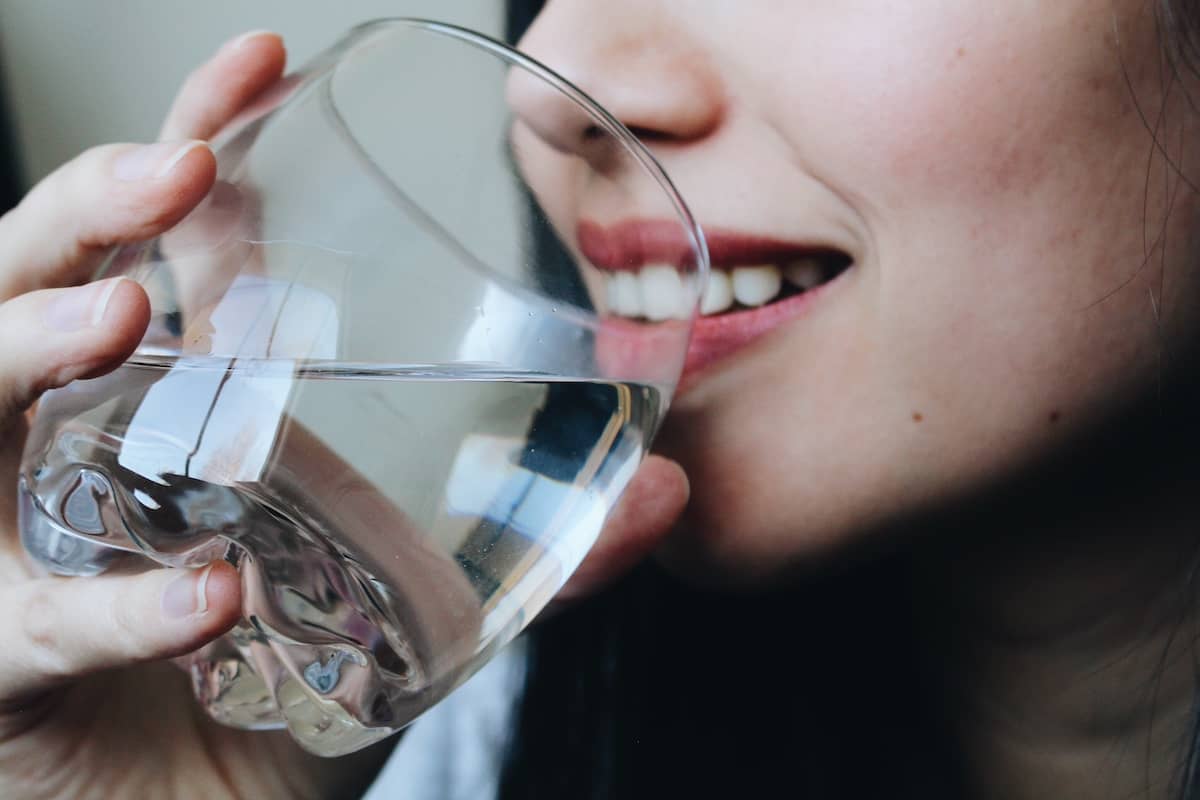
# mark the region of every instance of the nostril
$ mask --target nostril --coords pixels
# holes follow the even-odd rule
[[[607,135],[585,110],[560,90],[521,70],[512,70],[509,76],[506,88],[506,100],[514,118],[515,128],[525,127],[538,138],[557,151],[569,154],[579,154],[580,148]]]
[[[671,136],[665,132],[642,126],[627,126],[629,131],[639,140],[645,142],[653,142],[667,139]],[[605,139],[610,135],[598,125],[592,124],[586,127],[580,137],[585,142],[593,142]]]
[[[664,141],[673,138],[671,134],[660,130],[642,126],[629,126],[629,130],[643,143],[650,143]]]

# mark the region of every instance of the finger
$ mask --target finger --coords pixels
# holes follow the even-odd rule
[[[683,512],[688,500],[689,486],[684,470],[673,461],[657,456],[651,456],[642,464],[609,517],[596,543],[575,573],[556,597],[556,601],[568,601],[590,594],[621,575],[652,552],[670,531]]]
[[[149,321],[150,311],[148,298],[140,286],[125,278],[114,278],[80,287],[40,291],[21,295],[0,305],[0,428],[7,429],[20,413],[43,391],[63,385],[77,378],[96,375],[114,367],[127,357],[138,344]]]
[[[190,141],[144,145],[110,145],[92,149],[55,171],[32,190],[16,208],[0,219],[0,301],[33,289],[77,283],[89,277],[99,257],[115,245],[153,238],[178,222],[206,195],[215,178],[215,158],[205,143]]]
[[[185,81],[164,123],[160,138],[166,140],[190,138],[208,139],[232,119],[257,96],[281,77],[286,61],[286,53],[281,37],[277,34],[265,31],[255,31],[243,35],[227,43],[211,59],[191,73]]]
[[[6,612],[0,620],[0,639],[5,645],[0,651],[0,699],[8,703],[45,690],[65,681],[110,668],[178,656],[193,651],[227,631],[240,618],[240,581],[236,570],[226,562],[219,562],[198,570],[161,569],[135,575],[67,579],[47,578],[25,582],[5,589],[2,596]]]

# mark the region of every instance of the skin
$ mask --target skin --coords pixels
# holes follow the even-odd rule
[[[1175,194],[1167,241],[1183,244],[1194,222],[1195,199],[1156,167],[1145,192],[1151,142],[1122,73],[1123,60],[1142,106],[1153,116],[1161,104],[1158,44],[1142,0],[1080,0],[994,5],[948,1],[919,4],[762,2],[750,9],[716,0],[687,4],[623,0],[600,7],[582,0],[551,0],[521,46],[574,80],[647,140],[703,224],[797,242],[834,244],[852,257],[855,265],[810,312],[709,370],[676,404],[660,448],[685,466],[694,487],[681,546],[694,566],[722,578],[752,578],[863,535],[882,520],[945,500],[1021,468],[1144,388],[1157,368],[1160,338],[1187,339],[1196,323],[1190,304],[1197,276],[1180,265],[1190,253],[1176,245],[1142,271],[1146,232],[1156,235],[1163,217],[1162,194]],[[590,216],[586,195],[577,213]]]
[[[696,580],[743,587],[784,580],[849,553],[907,544],[919,575],[918,618],[932,676],[951,712],[974,797],[1171,797],[1196,691],[1190,594],[1183,579],[1195,554],[1195,465],[1149,448],[1136,460],[1070,458],[1161,396],[1197,341],[1196,194],[1171,166],[1195,159],[1193,78],[1170,75],[1150,1],[1130,0],[994,3],[941,0],[919,3],[698,2],[550,0],[521,44],[604,104],[651,146],[704,226],[840,248],[854,265],[810,310],[701,374],[677,400],[657,447],[686,469],[693,492],[683,520],[659,552],[669,564]],[[600,215],[584,193],[557,214]],[[544,146],[567,149],[572,132],[559,130]],[[569,179],[537,175],[551,186]]]

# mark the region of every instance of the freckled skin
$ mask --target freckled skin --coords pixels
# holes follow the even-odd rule
[[[854,265],[805,316],[786,324],[706,373],[676,404],[660,439],[661,451],[684,465],[693,485],[688,513],[668,551],[700,575],[764,575],[849,544],[884,521],[991,485],[1098,425],[1155,381],[1160,341],[1195,341],[1198,280],[1185,244],[1196,223],[1197,200],[1152,153],[1152,141],[1140,113],[1156,120],[1162,103],[1159,43],[1148,3],[1137,0],[1032,0],[1016,3],[952,0],[888,4],[865,0],[830,3],[631,0],[551,0],[522,45],[575,80],[628,124],[641,130],[703,224],[779,238],[833,244],[853,258]],[[1173,93],[1160,133],[1181,152],[1200,145],[1200,138],[1179,136],[1184,100]],[[1071,417],[1047,426],[1047,408],[1071,407]],[[572,199],[586,215],[587,192]]]

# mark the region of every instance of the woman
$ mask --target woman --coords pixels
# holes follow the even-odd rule
[[[682,466],[692,485],[686,512],[657,549],[673,574],[712,589],[683,590],[652,573],[546,625],[540,635],[506,789],[513,797],[692,795],[720,790],[817,796],[1192,797],[1196,690],[1192,583],[1199,451],[1188,415],[1196,339],[1196,197],[1191,178],[1198,78],[1187,68],[1200,7],[1187,0],[1056,0],[1002,5],[946,0],[918,4],[550,0],[524,38],[524,46],[591,92],[651,144],[710,233],[716,264],[748,307],[764,301],[736,288],[785,274],[808,291],[755,309],[722,309],[700,325],[688,388],[676,400],[661,451]],[[355,792],[383,754],[318,764],[278,738],[210,727],[169,691],[185,692],[172,675],[143,669],[85,678],[97,670],[178,654],[208,640],[233,623],[238,587],[228,569],[68,582],[34,580],[22,571],[11,534],[0,697],[6,698],[0,768],[2,794],[22,797],[327,796]],[[0,223],[2,406],[14,441],[21,434],[18,414],[41,389],[112,367],[136,342],[147,315],[144,295],[127,283],[31,292],[86,276],[90,254],[110,243],[153,235],[187,212],[212,180],[211,154],[179,139],[205,136],[279,74],[284,56],[277,37],[256,35],[222,51],[187,83],[157,149],[101,148],[52,176]],[[659,540],[685,489],[673,467],[655,461],[608,531],[574,591],[585,592]]]
[[[715,352],[674,404],[659,450],[682,464],[692,484],[688,511],[659,551],[672,573],[725,591],[686,591],[649,574],[596,601],[589,620],[564,618],[540,629],[507,789],[510,797],[687,796],[733,790],[750,796],[1199,797],[1192,775],[1197,690],[1193,578],[1197,561],[1194,355],[1196,312],[1194,73],[1188,69],[1199,5],[1187,2],[929,3],[604,3],[550,0],[522,45],[574,79],[649,141],[710,234],[716,268],[733,271],[760,263],[748,236],[773,240],[767,260],[788,270],[814,246],[835,252],[809,298],[701,321],[696,339]]]

